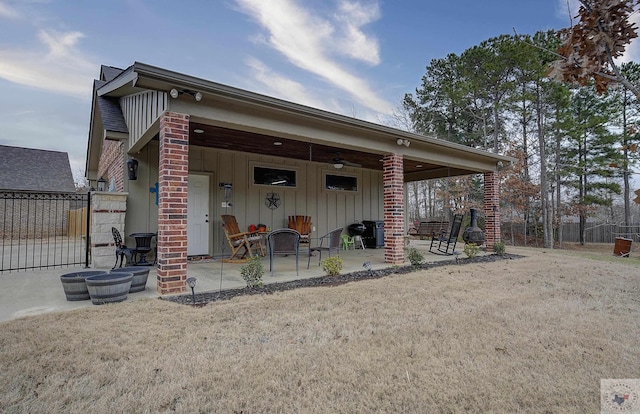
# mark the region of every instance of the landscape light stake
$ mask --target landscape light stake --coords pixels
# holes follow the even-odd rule
[[[196,285],[197,279],[194,277],[188,277],[186,281],[187,285],[191,288],[192,292],[192,302],[195,307],[196,302],[195,299],[195,294],[194,289]]]
[[[365,263],[364,261],[363,267],[369,272],[372,277],[373,275],[372,267],[370,261],[366,261]]]

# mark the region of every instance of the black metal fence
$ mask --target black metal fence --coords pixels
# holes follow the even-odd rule
[[[67,266],[89,265],[90,194],[64,193],[0,192],[0,272]]]

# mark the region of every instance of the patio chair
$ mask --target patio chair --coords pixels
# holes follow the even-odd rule
[[[115,253],[116,259],[113,269],[115,269],[118,263],[118,258],[120,258],[120,267],[122,267],[124,257],[128,258],[127,259],[127,265],[131,266],[134,265],[133,258],[135,254],[136,248],[128,248],[123,242],[120,232],[114,227],[112,227],[112,233],[116,249]]]
[[[322,252],[327,251],[330,257],[333,250],[339,255],[341,244],[341,235],[343,228],[342,228],[337,228],[319,238],[319,246],[315,247],[309,247],[309,253],[308,264],[307,269],[309,269],[310,261],[313,252],[319,252],[319,260],[318,264],[320,267]]]
[[[269,233],[267,237],[267,242],[269,251],[270,267],[271,276],[273,276],[273,263],[274,255],[289,255],[295,254],[296,258],[296,274],[299,275],[298,270],[298,265],[300,238],[300,233],[292,229],[278,229]]]
[[[440,235],[433,235],[430,246],[429,251],[435,254],[453,255],[462,223],[463,214],[455,214],[448,234]],[[435,247],[437,251],[431,250]]]
[[[311,216],[306,216],[299,215],[295,216],[289,216],[288,227],[289,229],[293,229],[300,233],[300,243],[304,244],[309,245],[310,241],[310,237],[312,226]]]
[[[253,252],[264,256],[264,250],[262,246],[262,236],[257,232],[240,232],[236,218],[232,215],[221,215],[221,218],[224,232],[231,249],[231,255],[227,261],[243,261],[248,254],[250,258],[253,257]]]

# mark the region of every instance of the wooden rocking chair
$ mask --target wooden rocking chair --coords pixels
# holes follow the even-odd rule
[[[453,255],[462,223],[463,214],[455,214],[449,233],[444,235],[433,235],[430,246],[429,251],[435,254]],[[436,247],[437,251],[431,250]]]
[[[236,219],[234,215],[221,215],[221,218],[225,235],[229,243],[231,250],[231,256],[224,261],[233,262],[243,262],[246,260],[246,256],[253,257],[253,253],[259,254],[264,256],[264,250],[262,244],[262,236],[257,232],[241,232]]]
[[[300,235],[300,243],[303,244],[309,245],[310,241],[310,236],[312,229],[312,225],[311,216],[306,216],[299,215],[295,216],[289,216],[288,228],[296,230]]]

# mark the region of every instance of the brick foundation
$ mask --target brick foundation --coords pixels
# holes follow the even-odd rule
[[[383,161],[383,195],[385,263],[398,264],[404,264],[404,185],[403,156],[400,154],[385,154]]]
[[[494,244],[501,241],[499,194],[499,178],[497,172],[484,173],[484,204],[485,226],[485,244],[487,251],[493,251]]]
[[[187,266],[187,212],[189,129],[189,115],[170,112],[166,112],[160,117],[159,146],[159,178],[158,227],[157,244],[158,250],[157,291],[161,294],[167,294],[180,293],[186,291]]]

